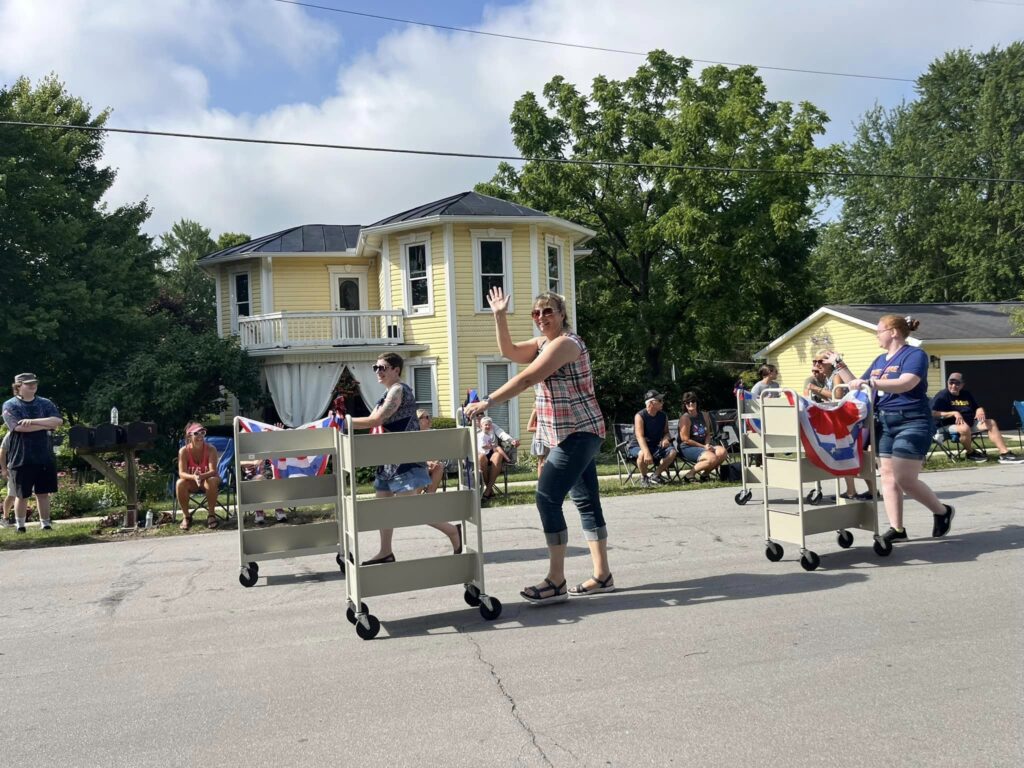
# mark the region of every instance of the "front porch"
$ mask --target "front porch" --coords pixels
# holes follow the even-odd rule
[[[238,334],[241,347],[248,352],[293,349],[307,349],[358,346],[399,346],[404,344],[404,310],[291,312],[276,312],[238,318]]]

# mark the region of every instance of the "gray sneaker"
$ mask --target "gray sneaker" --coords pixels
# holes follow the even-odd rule
[[[1019,463],[1022,461],[1022,457],[1009,451],[999,455],[998,460],[999,464],[1006,464]]]

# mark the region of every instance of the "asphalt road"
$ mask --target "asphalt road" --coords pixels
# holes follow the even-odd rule
[[[237,581],[237,538],[232,532],[0,554],[0,764],[6,766],[634,766],[643,765],[1016,766],[1024,764],[1024,465],[928,474],[928,482],[959,510],[950,537],[932,541],[930,514],[908,502],[909,540],[885,560],[872,553],[868,534],[856,533],[853,549],[840,550],[831,534],[810,540],[823,565],[811,574],[801,570],[793,545],[778,564],[764,559],[760,493],[741,508],[727,489],[636,495],[605,500],[617,593],[538,608],[519,601],[518,590],[543,576],[546,557],[536,512],[528,507],[486,510],[487,588],[506,605],[498,621],[487,624],[454,587],[376,598],[370,606],[384,626],[376,640],[361,641],[344,618],[344,584],[330,556],[265,562],[257,586],[244,590]],[[399,531],[395,548],[400,559],[444,553],[446,539],[430,528]],[[591,568],[570,503],[570,582],[585,579]]]

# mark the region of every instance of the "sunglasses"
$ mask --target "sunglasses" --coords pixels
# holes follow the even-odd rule
[[[682,402],[684,406],[689,405],[693,405],[697,404],[697,400],[687,400]]]
[[[962,385],[963,381],[962,380],[950,379],[947,383],[951,385]]]
[[[372,369],[375,373],[379,373],[386,370],[391,366],[385,365],[381,365],[373,364]]]
[[[534,320],[539,319],[542,317],[546,318],[550,317],[555,313],[555,309],[551,307],[546,307],[542,309],[532,309],[531,315]]]

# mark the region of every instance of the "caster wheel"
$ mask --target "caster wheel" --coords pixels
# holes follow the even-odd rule
[[[378,635],[380,628],[380,622],[375,616],[369,615],[366,618],[369,625],[368,627],[361,622],[355,624],[357,635],[364,640],[370,640]]]
[[[837,538],[837,543],[842,548],[849,548],[853,543],[854,539],[852,533],[846,530],[838,531]]]
[[[336,562],[342,574],[346,573],[345,572],[345,563],[339,552],[336,556]]]
[[[258,580],[258,573],[248,568],[239,573],[239,581],[242,586],[248,588],[254,586]]]
[[[737,493],[734,498],[736,504],[741,505],[745,505],[752,497],[752,491],[742,491]]]
[[[806,501],[812,504],[816,503],[821,500],[823,495],[821,491],[817,489],[812,489],[806,496]]]
[[[886,557],[891,554],[893,548],[892,543],[884,540],[880,538],[876,538],[873,545],[873,548],[876,554],[882,557]]]
[[[346,617],[350,624],[356,625],[357,621],[355,613],[353,606],[349,604],[346,610]],[[361,612],[366,613],[369,611],[365,603],[361,603]]]
[[[801,558],[800,563],[803,569],[807,571],[814,571],[820,564],[820,559],[818,555],[811,551],[807,551]]]
[[[784,550],[782,546],[774,542],[771,542],[766,545],[765,555],[768,560],[774,562],[781,560],[784,554]]]
[[[467,605],[474,607],[481,605],[480,594],[479,590],[473,585],[468,585],[464,593],[464,599]]]
[[[480,602],[479,608],[482,618],[488,621],[492,621],[496,619],[500,616],[502,609],[502,604],[497,598],[491,597],[490,600],[491,604],[491,608],[488,608],[486,603]]]
[[[250,571],[258,576],[259,570],[259,564],[255,562],[248,563],[248,568]]]

